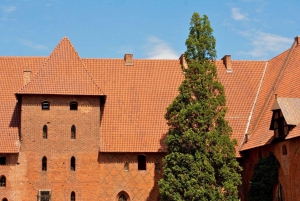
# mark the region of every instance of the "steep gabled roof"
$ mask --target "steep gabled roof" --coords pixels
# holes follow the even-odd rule
[[[17,92],[17,94],[45,94],[68,95],[104,95],[98,86],[89,72],[84,65],[78,54],[72,45],[68,38],[64,37],[60,42],[51,54],[46,62],[42,65],[40,69],[31,81]]]

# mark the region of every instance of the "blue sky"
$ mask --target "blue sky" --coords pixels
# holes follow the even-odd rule
[[[185,41],[189,33],[190,19],[194,11],[202,15],[207,15],[211,23],[217,43],[217,54],[219,60],[226,54],[232,55],[232,59],[247,60],[268,60],[291,47],[294,37],[300,34],[300,17],[299,13],[300,1],[292,0],[281,1],[277,0],[201,0],[114,0],[88,0],[84,1],[72,0],[38,0],[34,1],[26,0],[0,0],[0,56],[48,56],[63,37],[68,37],[81,57],[90,58],[123,58],[125,53],[133,53],[135,58],[158,58],[177,59],[186,50]]]

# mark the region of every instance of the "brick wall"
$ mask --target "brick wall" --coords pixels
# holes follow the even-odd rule
[[[157,200],[158,191],[157,182],[161,175],[161,159],[164,155],[160,153],[99,153],[100,137],[100,101],[99,97],[87,96],[61,96],[39,95],[23,95],[22,98],[20,135],[21,139],[21,146],[20,153],[8,156],[8,164],[4,166],[0,166],[0,175],[5,175],[7,179],[7,184],[6,188],[0,188],[0,199],[5,197],[9,200],[24,201],[30,201],[37,200],[39,190],[51,190],[52,196],[52,201],[70,200],[70,195],[73,190],[76,194],[76,201],[80,200],[84,201],[101,200],[115,201],[119,192],[126,192],[131,201],[153,201]],[[147,159],[147,170],[138,170],[138,154],[145,154]],[[44,101],[50,101],[50,110],[42,110],[41,103]],[[70,110],[70,101],[78,101],[78,110]],[[42,171],[42,158],[47,156],[47,171]],[[76,125],[76,139],[71,139],[71,126]],[[76,160],[75,172],[71,170],[71,158],[73,155]],[[47,139],[43,139],[43,127],[46,124],[48,129]],[[124,170],[124,165],[127,161],[129,165],[129,170]],[[155,164],[159,166],[155,169]]]

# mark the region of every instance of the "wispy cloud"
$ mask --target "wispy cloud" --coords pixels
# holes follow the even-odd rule
[[[2,14],[1,20],[7,20],[10,13],[16,10],[16,7],[14,6],[0,6],[0,10],[3,12],[3,16]]]
[[[245,13],[241,13],[239,8],[232,8],[231,11],[233,19],[237,21],[247,21],[249,20],[247,16],[249,14]]]
[[[254,48],[250,51],[246,52],[241,51],[240,54],[245,54],[250,55],[254,57],[257,57],[266,58],[270,52],[277,53],[281,52],[286,49],[288,49],[291,45],[293,41],[292,39],[273,34],[259,31],[252,30],[247,32],[241,32],[242,35],[250,39],[252,47]]]
[[[45,50],[49,48],[48,47],[43,45],[38,44],[31,41],[30,40],[18,39],[19,42],[24,45],[33,49],[41,50]]]
[[[147,39],[146,49],[146,53],[149,59],[177,59],[179,58],[179,54],[174,50],[172,48],[167,42],[156,37],[152,36]]]

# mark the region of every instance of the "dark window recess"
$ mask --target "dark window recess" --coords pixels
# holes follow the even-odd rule
[[[44,156],[42,160],[42,171],[47,171],[47,158]]]
[[[146,170],[146,156],[144,155],[139,155],[138,158],[138,170]]]
[[[276,197],[278,198],[275,200],[280,201],[285,201],[284,197],[284,193],[282,185],[279,183],[277,190]]]
[[[7,198],[3,198],[2,201],[8,201]]]
[[[129,164],[130,163],[126,162],[124,164],[124,169],[125,171],[129,171]]]
[[[76,127],[73,125],[72,124],[71,131],[71,139],[76,139]]]
[[[78,110],[78,103],[74,101],[70,102],[70,110]]]
[[[42,110],[49,110],[50,108],[50,103],[48,101],[44,101],[43,103],[42,101]]]
[[[44,125],[43,128],[43,139],[47,139],[48,130],[47,125]]]
[[[155,163],[155,171],[160,171],[160,163]]]
[[[51,201],[51,191],[39,191],[39,201]]]
[[[127,201],[127,197],[123,194],[121,194],[118,199],[118,201]]]
[[[6,187],[6,177],[2,175],[0,178],[0,187]]]
[[[73,155],[71,158],[71,161],[70,165],[71,163],[70,169],[71,171],[75,171],[75,158]]]
[[[287,155],[287,149],[286,145],[283,145],[282,148],[282,153],[283,155]]]
[[[74,201],[76,200],[76,196],[74,190],[71,194],[71,199],[69,200]]]
[[[273,126],[275,138],[281,138],[287,136],[289,132],[289,126],[287,125],[282,113],[281,110],[274,110],[273,113]]]
[[[0,156],[0,165],[6,165],[6,157],[4,156]]]

